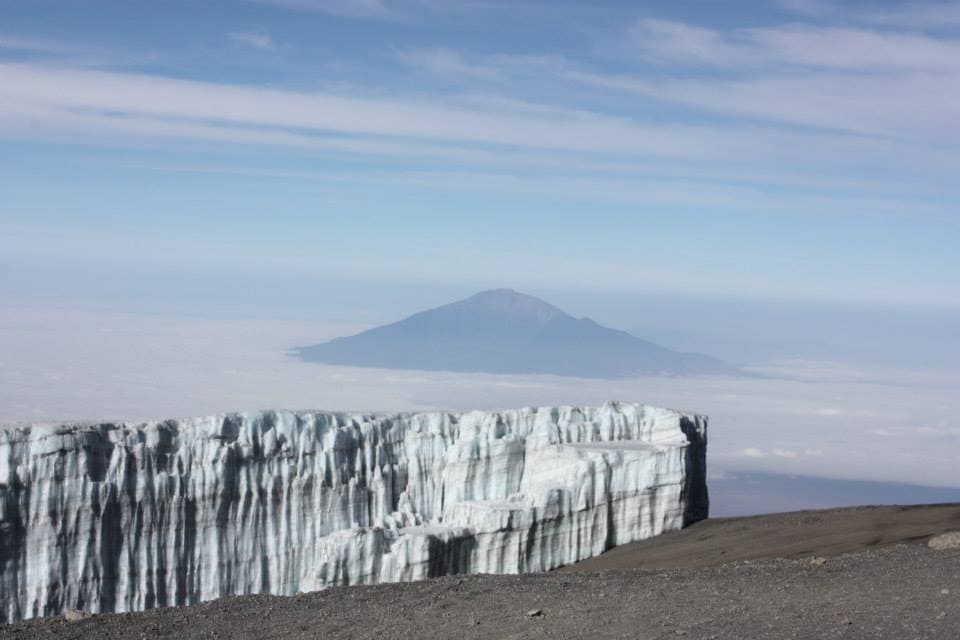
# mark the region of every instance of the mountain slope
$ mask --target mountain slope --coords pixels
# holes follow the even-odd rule
[[[481,292],[466,299],[419,313],[397,322],[372,329],[353,336],[337,338],[326,343],[294,349],[294,353],[304,360],[332,364],[384,368],[522,374],[540,373],[571,376],[610,378],[644,374],[668,374],[675,375],[735,373],[736,369],[716,359],[697,354],[675,352],[635,337],[625,332],[604,327],[587,318],[577,319],[537,298],[506,289]]]

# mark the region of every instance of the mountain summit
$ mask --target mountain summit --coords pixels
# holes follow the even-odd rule
[[[435,310],[448,309],[458,309],[478,313],[486,312],[499,314],[505,317],[511,317],[519,321],[535,322],[544,324],[555,318],[565,314],[560,309],[538,298],[509,289],[496,289],[478,293],[466,299],[446,305]]]
[[[326,343],[293,349],[302,360],[332,364],[381,368],[512,374],[550,374],[584,377],[611,378],[650,374],[684,375],[737,373],[735,368],[717,359],[697,354],[675,352],[624,332],[602,326],[587,318],[577,319],[543,300],[507,288],[480,292],[466,299],[415,314],[401,321],[371,329],[353,336],[337,338]]]

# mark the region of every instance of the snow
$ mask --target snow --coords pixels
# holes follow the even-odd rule
[[[132,424],[35,425],[0,431],[0,606],[7,621],[60,613],[69,607],[96,613],[189,604],[229,595],[260,593],[288,595],[332,586],[415,580],[444,574],[540,572],[602,553],[612,546],[653,536],[706,516],[705,456],[706,418],[637,404],[609,403],[599,407],[551,407],[489,412],[380,414],[268,411]]]

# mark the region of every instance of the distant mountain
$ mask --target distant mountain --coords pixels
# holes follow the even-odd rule
[[[296,355],[306,361],[365,367],[510,374],[551,374],[582,377],[615,378],[646,374],[688,375],[738,373],[735,368],[719,360],[699,354],[675,352],[621,331],[602,326],[587,318],[577,319],[540,299],[507,289],[482,292],[463,300],[416,314],[398,322],[378,327],[352,336],[337,338],[326,343],[293,349]]]

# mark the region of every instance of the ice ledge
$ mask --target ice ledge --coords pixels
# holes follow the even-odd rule
[[[98,613],[187,604],[233,594],[263,593],[290,594],[336,585],[411,580],[450,573],[511,573],[546,570],[598,554],[615,545],[646,538],[707,516],[708,503],[705,480],[706,418],[631,403],[608,403],[599,407],[547,407],[485,412],[434,412],[391,414],[265,411],[156,422],[26,426],[0,432],[0,607],[7,620],[59,613],[70,607]]]

